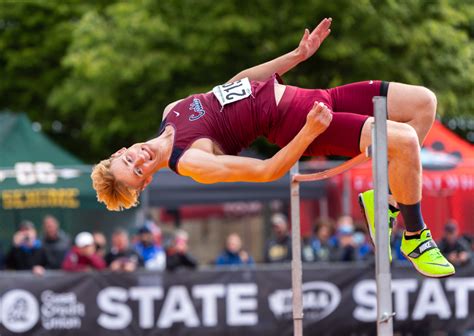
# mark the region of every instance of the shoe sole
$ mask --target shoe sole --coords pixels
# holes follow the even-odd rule
[[[374,233],[370,224],[369,225],[368,217],[366,213],[366,209],[363,198],[361,195],[358,195],[359,206],[360,206],[362,214],[364,218],[365,224],[368,230],[371,240],[371,244],[375,249],[375,231]]]
[[[415,269],[421,274],[427,277],[432,278],[444,278],[449,277],[455,274],[457,272],[453,271],[452,273],[446,274],[442,274],[438,275],[428,274],[418,268],[416,264],[412,261],[410,257],[408,257],[402,250],[401,252],[405,257],[406,259],[410,261]]]
[[[372,227],[369,223],[368,218],[366,211],[366,208],[363,197],[359,193],[358,198],[359,204],[362,214],[364,218],[364,221],[369,233],[371,239],[370,242],[373,247],[375,252],[376,247],[375,244],[375,233],[372,229]],[[392,255],[389,255],[389,260],[391,264],[392,262]]]

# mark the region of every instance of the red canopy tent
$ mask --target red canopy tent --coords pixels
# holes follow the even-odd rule
[[[436,121],[426,140],[422,149],[423,177],[423,198],[422,207],[425,221],[429,224],[433,234],[437,239],[441,236],[444,225],[448,219],[454,219],[459,223],[460,231],[474,233],[474,146],[460,138],[437,121]],[[358,207],[356,194],[372,187],[372,167],[370,162],[352,169],[349,173],[352,189],[352,211],[355,219],[361,219],[361,214]]]

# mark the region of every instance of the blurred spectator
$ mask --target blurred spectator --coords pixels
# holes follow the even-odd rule
[[[441,240],[438,245],[440,250],[454,266],[460,266],[465,265],[470,262],[471,254],[471,249],[468,242],[463,238],[459,234],[458,226],[455,221],[451,220],[445,226],[444,230],[444,234]]]
[[[368,232],[367,233],[368,228],[364,225],[362,226],[357,226],[354,230],[353,239],[357,252],[357,260],[371,260],[374,258],[373,247]]]
[[[141,257],[144,263],[145,268],[149,270],[164,270],[166,267],[166,254],[163,248],[159,245],[155,243],[154,235],[149,227],[146,225],[139,229],[138,234],[139,241],[134,246],[135,249]]]
[[[90,232],[80,232],[75,238],[75,244],[67,254],[62,264],[62,269],[66,271],[77,272],[81,272],[95,270],[103,270],[106,266],[105,262],[101,256],[97,254],[93,236]]]
[[[30,221],[25,220],[20,223],[18,231],[13,235],[13,244],[6,257],[6,266],[8,269],[21,270],[31,270],[36,274],[40,275],[44,274],[47,261],[45,252],[41,245],[41,241],[37,239],[37,233],[33,223]]]
[[[474,237],[472,234],[466,233],[461,236],[468,244],[470,248],[471,254],[471,263],[473,263],[474,265]]]
[[[44,250],[45,250],[47,262],[47,267],[51,269],[60,269],[64,258],[67,252],[71,248],[70,238],[60,229],[59,224],[56,218],[50,215],[48,215],[43,218],[43,236],[42,241]]]
[[[404,226],[401,222],[395,221],[394,224],[391,237],[391,242],[392,256],[393,260],[408,262],[408,261],[400,250],[402,238],[405,230]]]
[[[106,253],[107,241],[105,236],[102,232],[96,231],[95,230],[92,234],[93,236],[96,252],[96,254],[104,258]]]
[[[254,260],[247,252],[242,249],[242,242],[240,237],[237,233],[232,233],[227,237],[226,241],[226,245],[224,251],[217,257],[216,261],[216,265],[249,265],[254,264]]]
[[[182,267],[189,268],[193,269],[197,267],[197,262],[195,258],[188,253],[188,234],[184,231],[180,230],[175,233],[175,235],[172,246],[169,247],[167,251],[167,270],[172,271]]]
[[[334,243],[330,239],[333,235],[334,228],[333,224],[329,218],[321,218],[316,224],[313,229],[313,236],[309,238],[308,242],[303,248],[303,259],[305,262],[322,261],[326,262],[332,260],[334,257],[335,248]]]
[[[5,268],[5,258],[4,253],[3,246],[0,242],[0,270],[4,270]]]
[[[291,239],[289,234],[288,221],[285,215],[278,213],[272,216],[271,221],[273,234],[273,238],[272,238],[267,241],[264,253],[264,258],[265,262],[270,263],[274,263],[287,262],[291,261]]]
[[[338,233],[340,228],[343,227],[347,228],[349,227],[354,228],[354,225],[352,217],[347,215],[343,215],[338,218],[336,222],[335,230],[333,231],[333,235],[330,239],[331,243],[337,248],[339,244],[339,237]]]
[[[161,246],[165,245],[162,242],[162,233],[161,229],[151,215],[148,215],[144,225],[145,226],[150,229],[151,232],[153,236],[155,244]]]
[[[107,266],[113,271],[119,271],[132,272],[136,270],[139,266],[143,266],[143,261],[139,255],[136,251],[130,248],[128,232],[122,229],[118,229],[113,232],[111,242],[112,246],[109,252],[106,256],[105,259]]]
[[[339,226],[337,233],[337,237],[338,243],[337,248],[334,253],[334,260],[337,261],[348,262],[357,260],[357,251],[356,246],[353,235],[354,233],[354,227],[346,224]]]

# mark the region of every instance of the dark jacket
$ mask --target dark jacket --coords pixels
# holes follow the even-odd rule
[[[45,267],[47,266],[47,261],[45,252],[39,240],[37,240],[32,247],[24,246],[12,246],[7,255],[5,260],[6,268],[16,270],[32,270],[33,267],[38,265]]]
[[[143,260],[139,254],[134,250],[133,249],[129,249],[120,252],[113,248],[112,248],[109,253],[106,254],[105,259],[107,266],[111,266],[109,265],[116,260],[121,259],[126,259],[134,262],[139,266],[143,266],[144,264]]]
[[[195,258],[193,257],[188,253],[178,253],[176,252],[172,249],[170,249],[167,254],[166,265],[167,270],[172,271],[177,269],[178,268],[184,267],[193,269],[197,267],[197,262]]]
[[[43,245],[46,255],[48,268],[53,269],[60,269],[65,256],[71,246],[70,239],[63,231],[59,231],[57,239],[53,239],[43,238]]]
[[[265,262],[270,263],[279,263],[290,262],[292,257],[291,248],[291,237],[288,235],[280,239],[272,239],[267,241],[265,249],[264,258]]]

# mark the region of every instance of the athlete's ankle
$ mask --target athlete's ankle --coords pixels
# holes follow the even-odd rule
[[[406,229],[404,233],[405,237],[420,237],[421,234],[423,230],[427,229],[427,227],[428,226],[424,225],[423,229],[415,231],[407,231]]]
[[[405,231],[405,236],[410,236],[417,235],[422,234],[420,233],[424,230],[418,230],[420,231],[415,231],[413,232],[409,231]]]

